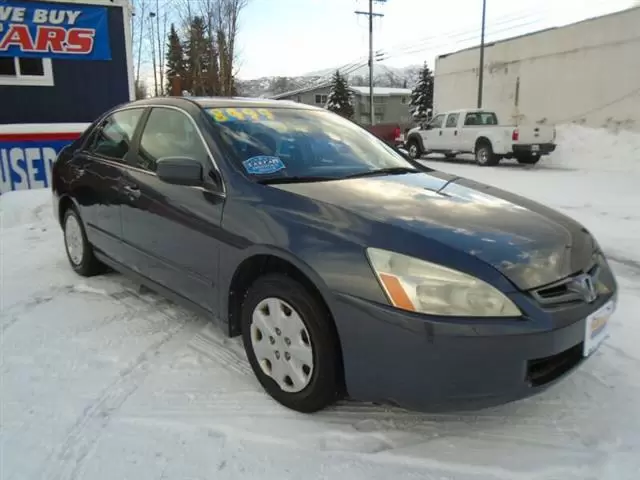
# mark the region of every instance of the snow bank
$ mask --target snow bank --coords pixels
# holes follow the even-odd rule
[[[593,171],[640,172],[640,134],[627,131],[614,132],[604,129],[598,129],[574,125],[558,125],[557,130],[557,150],[548,157],[544,157],[540,165],[565,167]]]

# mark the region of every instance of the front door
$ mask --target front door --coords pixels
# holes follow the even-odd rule
[[[459,113],[452,113],[447,116],[444,127],[442,130],[440,148],[442,150],[458,151],[460,148],[460,133],[458,127]]]
[[[182,110],[165,107],[154,107],[150,112],[139,138],[139,147],[128,171],[123,187],[129,197],[122,210],[124,240],[127,248],[134,252],[136,259],[135,269],[157,283],[211,311],[216,311],[217,304],[214,292],[217,281],[219,257],[219,243],[222,236],[221,225],[224,197],[221,185],[217,184],[209,174],[215,168],[211,157],[192,118]],[[159,179],[155,173],[157,160],[164,157],[188,157],[200,161],[203,165],[205,184],[202,188],[168,184]]]
[[[442,133],[442,129],[445,115],[441,114],[436,116],[429,122],[424,130],[421,130],[421,134],[423,139],[423,143],[426,150],[431,151],[436,151],[440,149]]]
[[[84,223],[90,243],[99,251],[119,262],[126,262],[122,244],[122,229],[121,206],[123,199],[119,185],[126,172],[126,162],[131,152],[131,146],[135,130],[145,110],[140,108],[118,111],[104,119],[88,140],[84,151],[76,155],[73,165],[77,176],[73,186],[74,194],[80,206],[80,213]]]

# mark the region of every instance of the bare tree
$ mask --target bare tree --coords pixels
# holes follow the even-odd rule
[[[133,52],[135,56],[135,65],[136,63],[134,79],[136,83],[140,83],[140,72],[142,63],[145,28],[146,23],[145,21],[148,10],[148,0],[137,0],[133,1],[134,13],[132,17],[132,34]]]

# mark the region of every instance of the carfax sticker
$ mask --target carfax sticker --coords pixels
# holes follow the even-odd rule
[[[262,175],[274,173],[286,168],[280,157],[268,156],[255,156],[243,161],[243,165],[247,173],[255,175]]]

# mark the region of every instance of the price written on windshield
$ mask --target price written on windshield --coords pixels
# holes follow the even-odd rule
[[[275,118],[273,114],[269,109],[261,108],[256,109],[252,108],[225,108],[221,109],[207,109],[208,112],[214,120],[218,122],[241,121],[255,121],[274,120]]]

